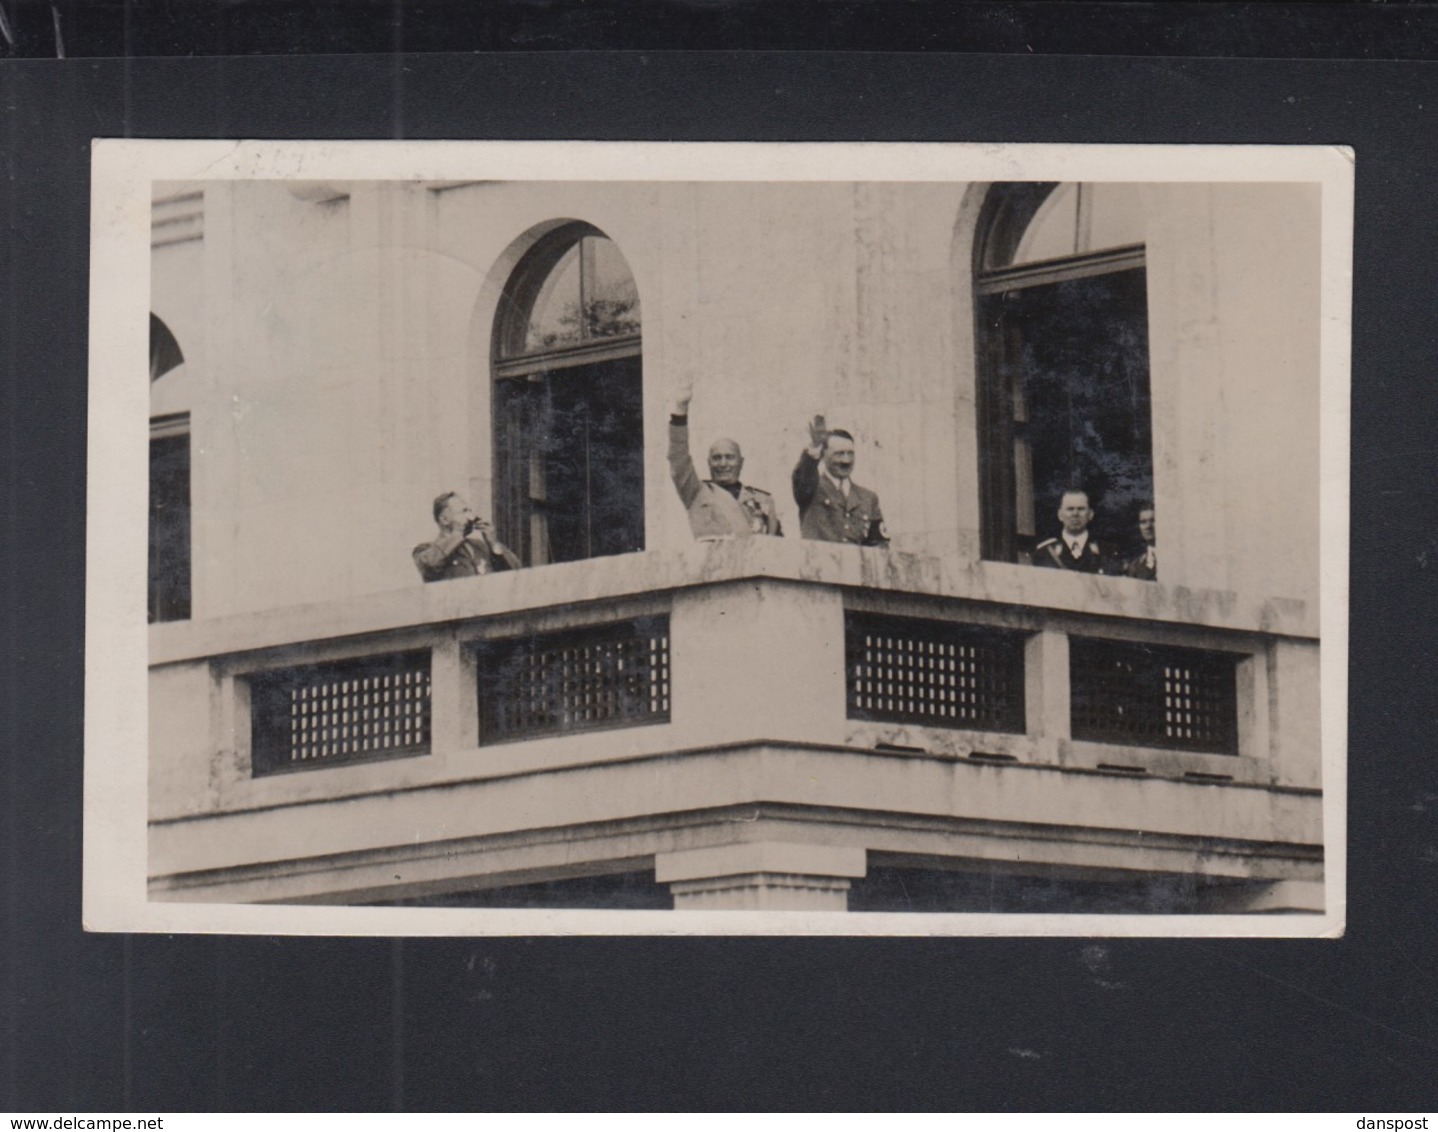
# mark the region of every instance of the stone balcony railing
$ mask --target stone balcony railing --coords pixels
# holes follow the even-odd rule
[[[1250,885],[1306,885],[1308,907],[1322,875],[1317,630],[1303,604],[991,563],[959,565],[932,558],[791,540],[755,539],[564,564],[231,618],[158,625],[150,630],[150,874],[154,898],[231,901],[382,901],[582,875],[652,869],[683,907],[842,907],[846,888],[873,860],[947,869],[978,861],[1103,878],[1174,873]]]

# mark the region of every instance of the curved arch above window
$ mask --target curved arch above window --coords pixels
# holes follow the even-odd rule
[[[150,345],[149,349],[150,371],[150,381],[153,383],[165,374],[183,364],[185,359],[177,341],[167,325],[153,313],[150,313]]]
[[[151,312],[150,319],[150,352],[149,359],[150,381],[150,412],[153,430],[157,421],[175,421],[187,415],[191,407],[190,378],[185,357],[176,338],[162,319]]]
[[[615,243],[596,227],[582,222],[570,222],[544,235],[518,263],[502,300],[493,343],[493,359],[501,365],[495,375],[586,364],[599,358],[633,355],[640,351],[641,309],[637,288],[626,260]]]
[[[988,293],[1144,266],[1145,216],[1138,186],[1120,183],[1023,183],[1002,183],[990,189],[976,234],[974,265],[978,290]]]
[[[1013,254],[1011,263],[1016,265],[1090,254],[1094,252],[1142,245],[1144,241],[1144,215],[1137,185],[1117,183],[1094,184],[1067,183],[1056,186],[1043,201],[1026,227]]]

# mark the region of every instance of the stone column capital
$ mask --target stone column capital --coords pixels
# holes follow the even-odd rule
[[[773,841],[747,841],[656,855],[656,881],[669,884],[677,909],[700,910],[740,909],[845,911],[851,879],[867,875],[867,854],[863,848]]]

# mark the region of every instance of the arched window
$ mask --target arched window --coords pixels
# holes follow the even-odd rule
[[[643,412],[641,370],[640,303],[633,278],[619,248],[594,226],[574,221],[547,233],[519,261],[505,290],[495,322],[492,349],[496,524],[501,537],[530,566],[644,549]]]
[[[1139,501],[1152,497],[1153,472],[1143,211],[1137,186],[1118,184],[999,183],[990,188],[979,219],[974,248],[983,556],[990,559],[1026,562],[1036,543],[1058,533],[1057,511],[1063,490],[1079,486],[1089,493],[1096,536],[1121,545],[1133,536],[1134,511]]]
[[[179,407],[184,405],[184,358],[176,339],[162,320],[150,314],[150,361],[151,423],[149,494],[148,622],[188,619],[191,615],[190,448],[190,414]]]

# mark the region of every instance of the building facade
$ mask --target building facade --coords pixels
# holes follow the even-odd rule
[[[230,182],[157,186],[151,233],[150,899],[170,901],[871,910],[1207,912],[1323,910],[1319,722],[1319,190],[1305,184]],[[696,541],[669,473],[673,400],[687,389],[694,460],[721,436],[743,445],[743,481],[773,493],[785,535]],[[880,497],[888,547],[804,540],[789,483],[815,413],[854,434],[855,481]],[[468,497],[524,568],[423,584],[410,551],[435,535],[430,503],[444,490]],[[1088,535],[1108,556],[1103,574],[1040,568],[1064,493],[1081,487],[1094,514]],[[1158,518],[1156,578],[1126,576],[1143,510]]]

